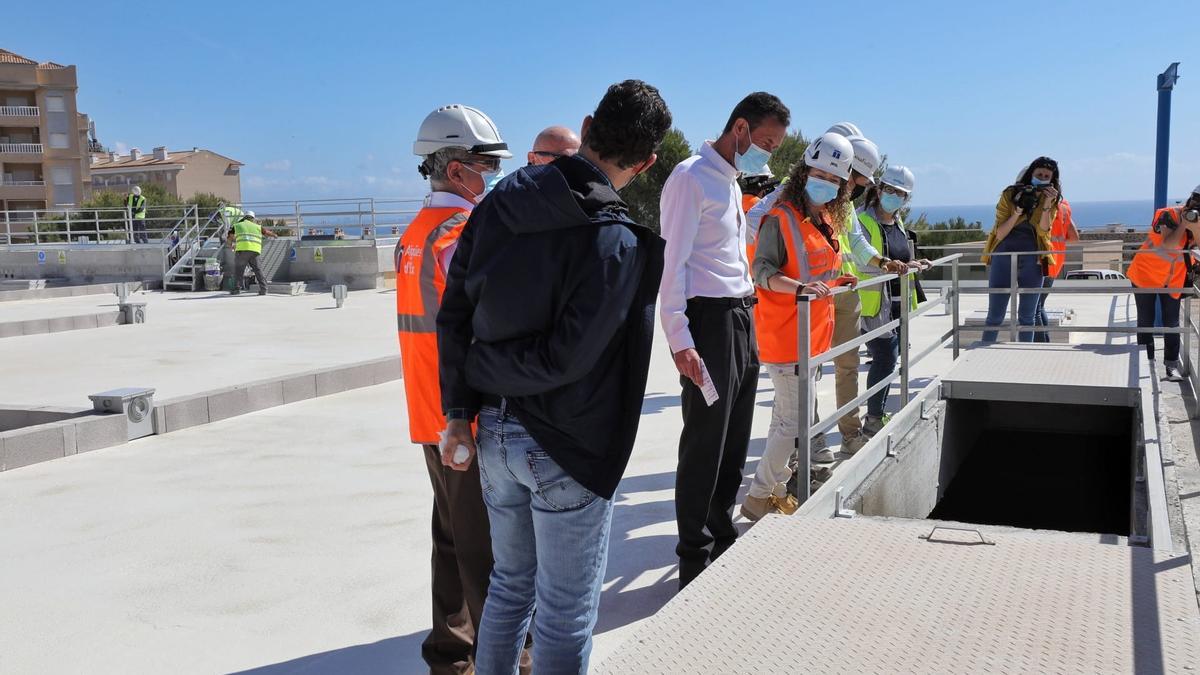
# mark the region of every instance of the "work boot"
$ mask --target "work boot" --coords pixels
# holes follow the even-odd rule
[[[763,498],[747,495],[740,509],[741,516],[752,522],[756,522],[769,513],[776,511],[774,502],[775,498],[773,495]]]
[[[843,439],[840,449],[842,453],[853,455],[863,448],[870,438],[866,433],[860,433],[848,438]]]
[[[259,290],[258,293],[259,296],[264,296],[268,294],[268,293],[264,288],[263,290]]]
[[[792,515],[798,509],[799,504],[795,496],[789,495],[779,496],[772,494],[768,499],[773,507],[778,511],[784,515]]]
[[[240,295],[241,291],[240,289],[235,289],[229,292],[230,295]]]

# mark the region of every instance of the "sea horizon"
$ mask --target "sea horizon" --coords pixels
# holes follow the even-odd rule
[[[1091,201],[1071,201],[1072,213],[1078,227],[1082,229],[1099,229],[1114,223],[1132,227],[1147,227],[1153,215],[1153,199],[1139,200]],[[994,223],[995,204],[978,204],[974,205],[915,205],[911,207],[909,220],[914,221],[924,214],[928,223],[946,222],[956,217],[962,217],[968,222],[980,222],[985,230],[990,229]],[[1183,199],[1169,199],[1168,204],[1182,203]]]

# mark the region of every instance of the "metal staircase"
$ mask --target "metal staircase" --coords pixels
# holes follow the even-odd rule
[[[163,249],[163,290],[191,291],[198,287],[205,260],[218,257],[229,227],[224,211],[225,204],[221,202],[207,218],[201,221],[194,205],[164,238]]]

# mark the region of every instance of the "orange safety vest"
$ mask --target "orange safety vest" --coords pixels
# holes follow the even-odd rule
[[[1048,276],[1053,279],[1058,277],[1065,263],[1065,252],[1067,248],[1067,237],[1071,220],[1071,208],[1067,200],[1063,199],[1060,202],[1056,216],[1052,223],[1050,234],[1051,250],[1059,252],[1051,256],[1051,260],[1048,266]]]
[[[1186,278],[1186,266],[1184,252],[1187,235],[1174,247],[1168,248],[1163,246],[1163,242],[1168,232],[1155,232],[1152,226],[1148,237],[1135,255],[1127,271],[1127,275],[1134,286],[1141,288],[1180,288],[1184,286]],[[1165,215],[1180,223],[1180,209],[1167,207],[1156,211],[1153,222],[1158,223],[1161,216]],[[1181,294],[1171,293],[1172,297],[1179,298]]]
[[[748,214],[753,207],[761,198],[750,194],[743,194],[742,201],[742,209],[744,214]],[[756,247],[755,241],[748,240],[746,245],[747,255],[747,260],[752,269]],[[757,229],[754,230],[757,234]]]
[[[841,255],[810,220],[803,216],[790,204],[779,202],[768,214],[778,217],[787,252],[787,262],[779,272],[802,283],[818,281],[831,282],[841,275]],[[798,362],[798,316],[795,295],[757,288],[759,301],[755,308],[756,332],[761,360],[766,363],[781,364]],[[832,296],[810,301],[810,355],[815,356],[831,349],[834,327],[834,308]]]
[[[438,444],[446,424],[442,410],[439,377],[436,319],[446,281],[438,262],[439,255],[458,239],[469,215],[469,211],[456,207],[424,207],[409,225],[396,246],[395,255],[398,331],[409,420],[410,439],[417,444]]]

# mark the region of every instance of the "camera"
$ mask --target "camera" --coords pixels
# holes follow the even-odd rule
[[[1184,211],[1182,215],[1183,219],[1190,223],[1195,223],[1200,221],[1200,210],[1194,209],[1189,209]]]
[[[782,182],[770,176],[764,175],[739,176],[738,181],[743,193],[758,197],[762,197],[774,190]]]
[[[1015,189],[1013,198],[1013,202],[1024,214],[1029,215],[1037,206],[1040,198],[1041,188],[1031,185],[1025,185],[1019,184],[1014,186]]]

